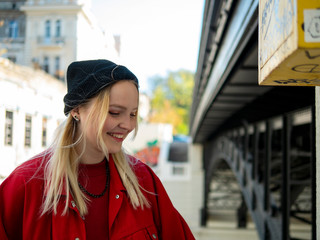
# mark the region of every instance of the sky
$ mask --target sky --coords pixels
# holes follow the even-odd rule
[[[157,75],[165,76],[170,71],[177,71],[181,69],[185,69],[194,72],[196,71],[202,22],[204,0],[92,0],[91,5],[91,10],[97,19],[103,30],[112,34],[121,36],[121,64],[126,66],[139,78],[141,91],[148,91],[147,79]]]

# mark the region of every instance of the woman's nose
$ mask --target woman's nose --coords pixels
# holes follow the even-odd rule
[[[130,116],[128,117],[124,117],[119,125],[121,128],[131,131],[134,127],[133,121]]]

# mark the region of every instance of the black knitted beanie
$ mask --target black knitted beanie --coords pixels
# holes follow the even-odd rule
[[[128,69],[124,66],[116,64],[108,60],[98,59],[100,60],[94,60],[80,61],[72,62],[69,66],[67,70],[67,87],[68,91],[63,100],[65,105],[64,110],[65,115],[68,115],[71,110],[76,107],[85,102],[96,94],[101,90],[111,84],[120,80],[132,80],[136,82],[138,87],[138,80],[134,74]]]

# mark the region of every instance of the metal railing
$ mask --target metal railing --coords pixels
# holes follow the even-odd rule
[[[315,120],[315,111],[313,106],[303,110],[290,113],[277,117],[250,124],[244,122],[243,126],[224,133],[210,144],[211,161],[206,165],[205,202],[203,224],[208,216],[210,203],[210,186],[219,161],[225,161],[233,172],[241,189],[242,195],[257,229],[260,239],[298,239],[292,225],[294,221],[304,226],[306,239],[316,239],[316,231],[315,170],[315,130],[314,126]]]
[[[40,36],[37,38],[37,42],[39,45],[50,46],[60,46],[65,44],[65,37],[47,37]]]

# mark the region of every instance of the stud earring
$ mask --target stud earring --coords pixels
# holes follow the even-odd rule
[[[80,121],[80,120],[77,115],[73,116],[73,117],[77,123],[78,122]]]

